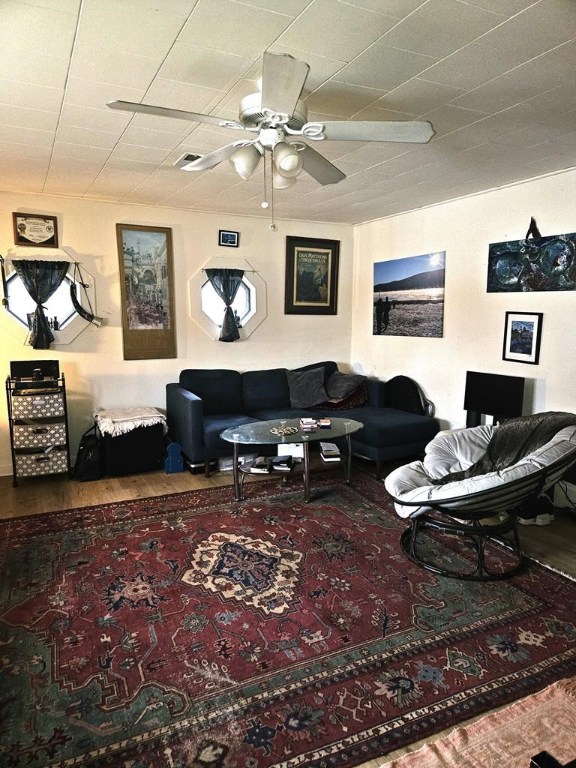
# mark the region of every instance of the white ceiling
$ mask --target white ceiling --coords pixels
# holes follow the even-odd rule
[[[262,170],[244,182],[227,162],[202,173],[183,172],[173,164],[184,153],[202,154],[238,139],[236,132],[209,125],[109,110],[106,101],[124,99],[236,119],[239,98],[255,91],[263,52],[288,53],[310,64],[305,97],[310,119],[377,120],[430,119],[437,133],[428,145],[329,141],[313,145],[348,176],[340,183],[323,187],[305,173],[292,188],[274,191],[275,218],[356,223],[398,213],[576,166],[576,1],[570,0],[152,0],[0,0],[0,189],[244,215],[271,216],[259,205],[263,199]]]

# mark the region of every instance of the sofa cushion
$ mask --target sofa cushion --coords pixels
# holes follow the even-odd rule
[[[212,458],[224,456],[228,456],[233,454],[233,443],[223,440],[220,436],[224,430],[253,422],[257,420],[242,414],[226,415],[220,414],[209,416],[204,419],[204,438],[206,455]],[[239,447],[240,452],[254,452],[254,446],[247,444],[240,444]],[[246,451],[246,447],[251,448],[251,451]]]
[[[434,418],[429,417],[389,408],[375,408],[366,406],[337,413],[339,417],[348,417],[362,422],[364,426],[359,432],[355,433],[354,438],[363,443],[376,446],[398,446],[422,442],[424,445],[438,433],[438,424]]]
[[[227,369],[185,369],[180,372],[179,385],[203,399],[203,414],[218,414],[243,413],[241,376],[238,371]]]
[[[241,374],[244,412],[250,414],[257,410],[275,408],[290,408],[290,397],[285,367],[263,370],[249,371]]]
[[[260,409],[252,412],[250,416],[260,420],[284,420],[291,422],[290,426],[299,426],[299,419],[305,417],[312,418],[316,417],[317,413],[314,409],[302,409],[287,407],[289,408],[280,408]]]
[[[325,380],[325,371],[323,367],[300,371],[287,371],[287,378],[289,389],[291,408],[306,408],[313,407],[323,402],[327,399],[327,394],[324,382]]]

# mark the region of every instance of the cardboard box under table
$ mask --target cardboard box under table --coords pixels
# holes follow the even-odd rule
[[[154,408],[127,408],[125,409],[99,409],[95,415],[95,419],[101,438],[103,457],[103,471],[105,475],[116,476],[158,470],[164,467],[165,449],[166,420],[163,413]]]

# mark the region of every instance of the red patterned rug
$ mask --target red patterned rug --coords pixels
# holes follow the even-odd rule
[[[352,767],[576,673],[576,583],[533,562],[525,573],[506,582],[478,584],[440,578],[409,562],[398,546],[403,523],[394,514],[382,483],[358,472],[351,487],[331,477],[315,477],[313,503],[304,504],[300,486],[287,487],[276,481],[248,484],[246,502],[232,502],[230,487],[85,508],[0,522],[0,763],[3,767],[242,768]]]

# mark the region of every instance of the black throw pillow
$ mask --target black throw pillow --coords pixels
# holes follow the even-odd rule
[[[323,402],[327,399],[327,394],[324,382],[324,367],[303,371],[287,371],[287,376],[289,388],[291,407],[296,408],[307,408],[315,406]]]
[[[326,387],[329,399],[341,399],[346,397],[361,386],[366,381],[366,376],[355,374],[345,374],[339,371],[334,371],[327,381]]]

